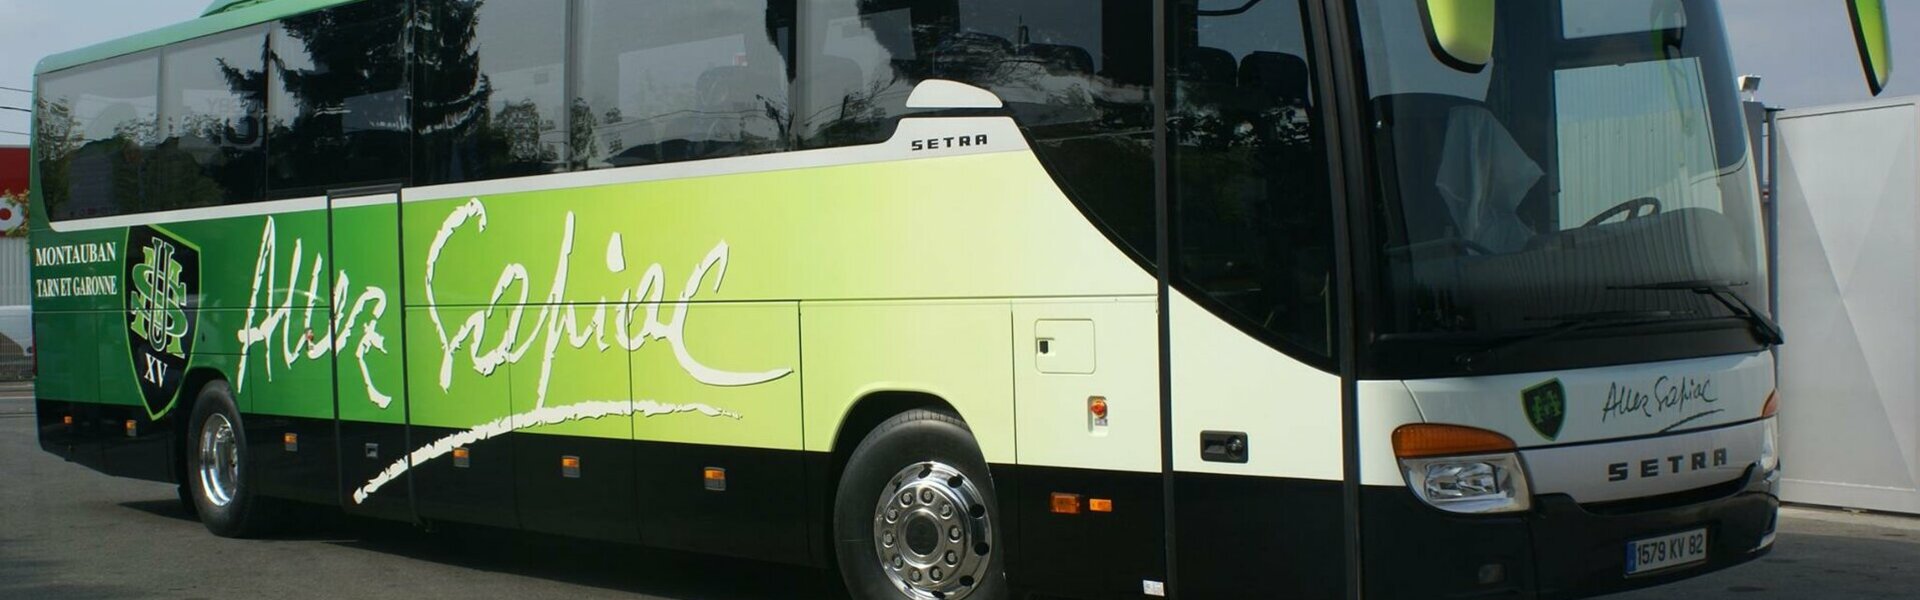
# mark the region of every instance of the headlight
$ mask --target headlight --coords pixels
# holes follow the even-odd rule
[[[1457,457],[1404,459],[1400,462],[1412,492],[1427,504],[1446,511],[1471,514],[1522,512],[1530,508],[1530,495],[1527,478],[1518,455],[1513,453]]]
[[[1771,417],[1764,420],[1764,436],[1759,460],[1759,464],[1762,474],[1772,473],[1779,468],[1780,460],[1778,449],[1778,417]]]

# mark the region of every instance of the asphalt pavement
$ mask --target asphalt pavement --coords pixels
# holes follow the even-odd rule
[[[292,532],[268,540],[232,540],[213,537],[178,504],[173,486],[104,476],[40,451],[34,436],[30,387],[0,383],[0,598],[64,599],[333,598],[601,598],[683,600],[779,600],[840,598],[833,574],[805,568],[680,554],[479,528],[445,528],[430,532],[408,524],[356,520],[316,511]],[[1609,597],[1613,600],[1915,599],[1920,597],[1920,519],[1794,508],[1784,512],[1778,550],[1761,561],[1662,588]]]

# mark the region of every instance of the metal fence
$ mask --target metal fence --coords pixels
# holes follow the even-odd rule
[[[31,316],[32,295],[28,244],[26,238],[0,238],[0,381],[31,378],[32,370],[31,354],[33,346]]]

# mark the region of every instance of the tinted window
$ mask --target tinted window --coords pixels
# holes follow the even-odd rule
[[[142,170],[158,139],[158,57],[150,52],[88,66],[78,67],[43,77],[36,115],[42,163],[40,175],[50,218],[57,220],[106,216],[146,210],[146,194]]]
[[[577,92],[569,117],[575,138],[573,162],[577,168],[599,168],[761,153],[786,149],[789,140],[788,69],[791,11],[767,0],[582,0],[576,10],[575,56],[580,60],[574,79]]]
[[[407,176],[410,137],[404,35],[406,2],[395,0],[372,0],[285,19],[274,31],[269,123],[270,191],[276,197],[323,193],[329,188],[393,181]]]
[[[899,119],[917,112],[904,106],[915,85],[928,78],[960,81],[992,91],[1001,98],[1035,144],[1035,150],[1064,187],[1117,237],[1145,255],[1153,246],[1151,3],[1125,0],[1065,0],[1042,2],[1015,0],[874,1],[822,0],[803,3],[804,41],[797,127],[804,145],[815,147],[878,143],[890,138]]]
[[[264,70],[267,36],[264,27],[241,32],[196,40],[165,50],[162,60],[164,76],[161,91],[162,139],[150,160],[149,208],[159,209],[183,208],[253,201],[262,198],[265,169],[264,138],[261,122],[265,107],[266,79]]]
[[[418,132],[416,176],[421,183],[434,184],[550,173],[563,168],[567,150],[565,107],[566,12],[563,5],[541,0],[456,0],[425,5],[416,14],[423,22],[415,31],[416,82],[414,122]]]
[[[1178,271],[1182,285],[1202,302],[1243,326],[1319,356],[1331,354],[1333,238],[1332,208],[1319,112],[1313,101],[1311,59],[1302,23],[1304,11],[1299,0],[1267,0],[1238,13],[1242,0],[1203,0],[1184,4],[1182,10],[1196,24],[1177,38],[1169,79],[1175,88],[1169,123],[1178,247]]]

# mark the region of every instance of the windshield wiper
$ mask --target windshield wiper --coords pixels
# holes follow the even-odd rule
[[[1751,304],[1734,292],[1733,288],[1747,285],[1747,283],[1710,280],[1689,280],[1622,286],[1609,286],[1614,290],[1683,290],[1711,297],[1720,303],[1737,316],[1747,321],[1759,335],[1762,342],[1771,345],[1784,344],[1784,331],[1771,318],[1755,309]]]
[[[1632,324],[1668,320],[1683,314],[1667,310],[1634,310],[1581,313],[1555,316],[1544,320],[1560,322],[1548,329],[1499,343],[1474,351],[1462,353],[1455,357],[1455,363],[1471,371],[1474,366],[1511,353],[1516,350],[1535,345],[1572,333],[1593,327]]]

